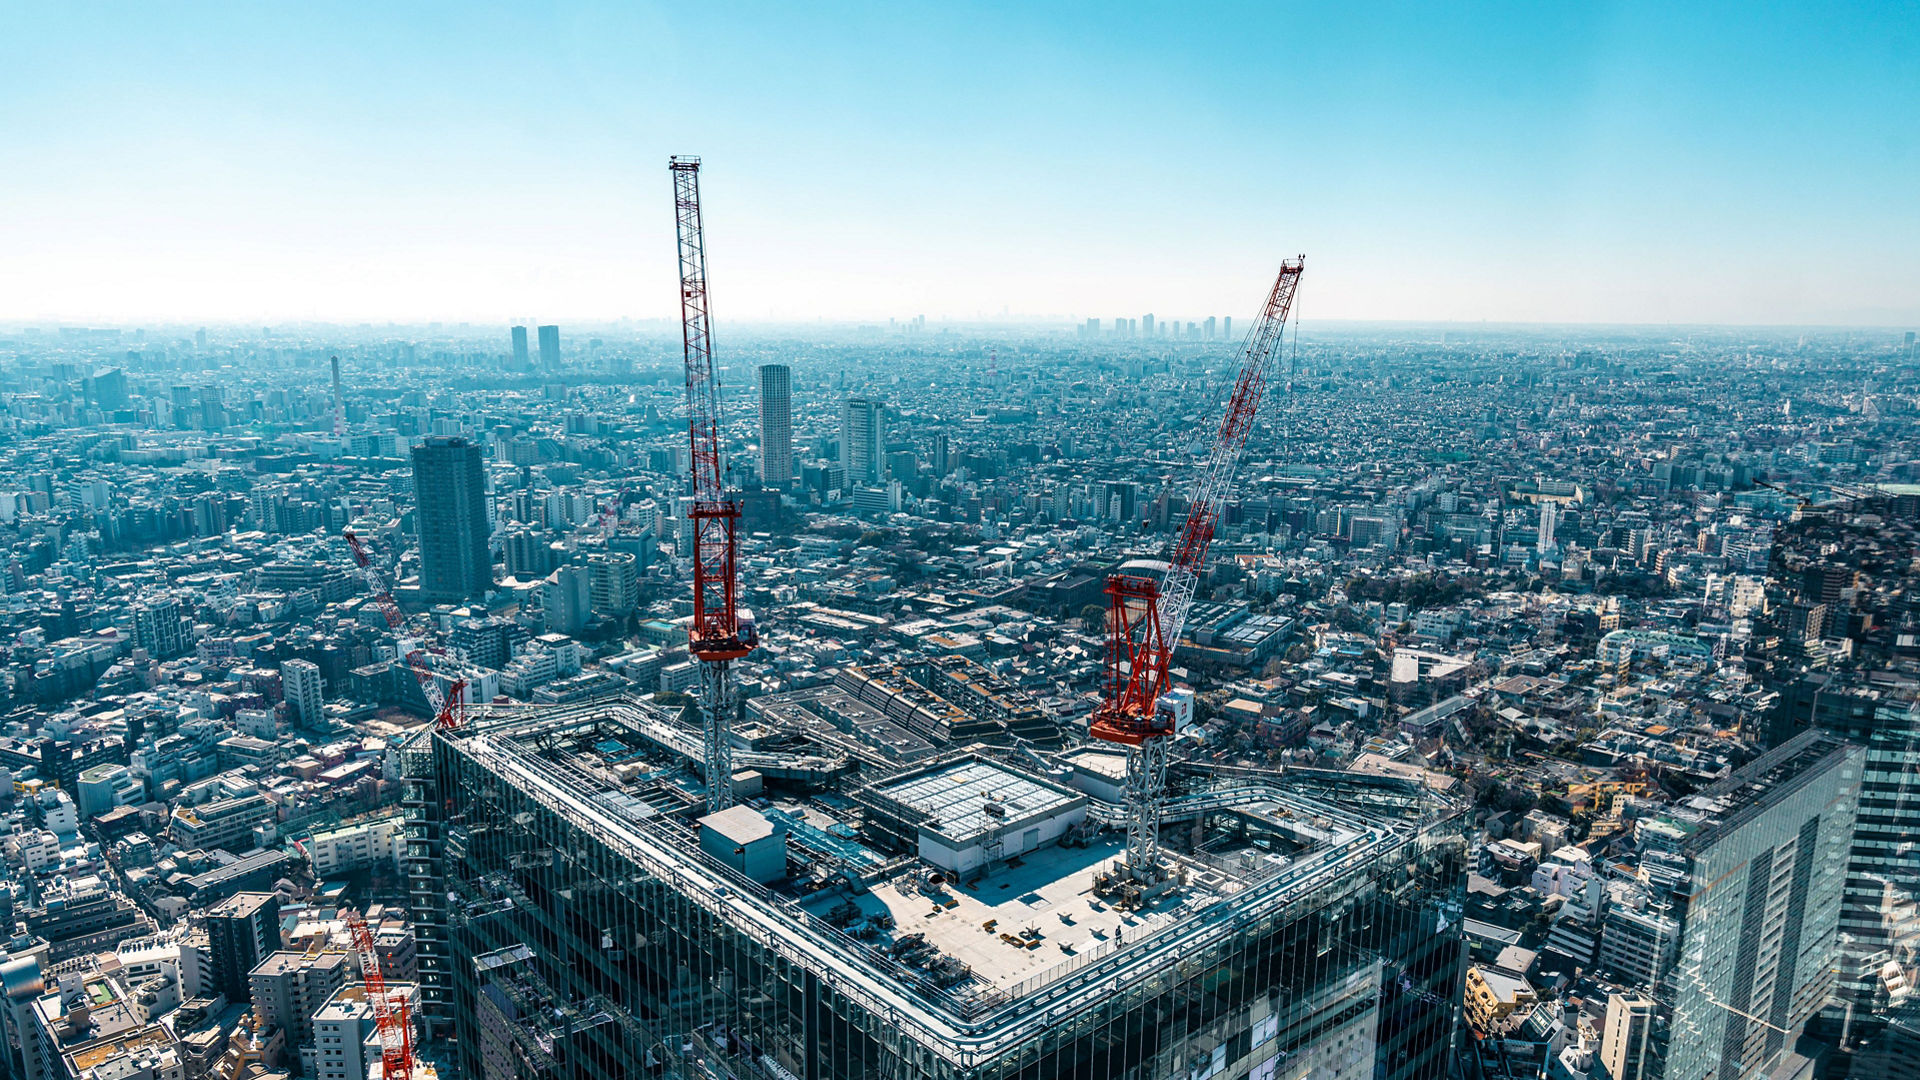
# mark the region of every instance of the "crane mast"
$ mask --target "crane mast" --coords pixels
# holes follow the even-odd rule
[[[735,571],[737,523],[741,513],[739,503],[726,495],[721,463],[718,388],[712,354],[706,258],[699,192],[699,157],[679,155],[669,159],[674,188],[693,503],[690,513],[694,535],[693,619],[689,632],[689,651],[700,664],[704,763],[709,813],[733,804],[730,734],[734,707],[731,662],[750,653],[757,642],[751,615],[738,608]]]
[[[414,1064],[409,1011],[404,997],[388,991],[379,963],[375,941],[363,916],[358,911],[350,911],[346,919],[360,967],[365,995],[374,1008],[382,1056],[383,1076],[386,1080],[411,1080]]]
[[[404,662],[415,677],[433,713],[436,725],[444,730],[462,726],[466,680],[457,677],[444,692],[437,677],[429,667],[425,648],[417,645],[407,653]],[[344,532],[355,562],[361,571],[389,628],[395,635],[396,648],[400,645],[406,629],[404,617],[365,546],[352,530]]]
[[[1242,346],[1240,369],[1217,434],[1190,499],[1189,509],[1166,572],[1158,579],[1127,573],[1109,578],[1108,646],[1103,700],[1091,722],[1091,735],[1126,746],[1128,841],[1125,874],[1136,886],[1150,887],[1165,878],[1159,847],[1159,832],[1170,740],[1176,732],[1175,720],[1161,699],[1169,688],[1169,664],[1192,603],[1206,555],[1254,421],[1304,266],[1304,256],[1284,261],[1264,305]]]

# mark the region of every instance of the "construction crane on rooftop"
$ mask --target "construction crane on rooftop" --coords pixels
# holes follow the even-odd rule
[[[1091,735],[1126,747],[1127,852],[1124,873],[1127,891],[1144,896],[1168,878],[1158,843],[1171,738],[1177,733],[1177,704],[1165,698],[1170,687],[1170,661],[1195,594],[1211,540],[1225,504],[1287,322],[1305,257],[1284,260],[1264,305],[1240,349],[1240,369],[1217,434],[1191,496],[1188,513],[1167,568],[1161,578],[1119,573],[1109,578],[1108,649],[1103,699],[1091,719]]]
[[[738,605],[736,581],[736,527],[741,514],[739,503],[726,494],[721,462],[718,389],[712,351],[706,258],[699,192],[699,157],[677,155],[669,160],[674,189],[693,496],[690,514],[694,535],[693,620],[689,630],[689,652],[699,661],[705,780],[710,814],[733,805],[730,735],[735,702],[730,663],[749,654],[758,642],[751,613]]]
[[[433,713],[436,725],[444,730],[461,727],[464,717],[464,693],[468,684],[464,678],[455,678],[443,691],[438,676],[429,667],[426,645],[417,642],[406,654],[405,663],[416,679]],[[348,529],[344,534],[353,556],[389,628],[395,635],[396,647],[400,646],[406,634],[405,619],[368,551],[355,533]]]
[[[388,991],[380,966],[374,939],[364,918],[359,912],[349,910],[346,920],[358,958],[366,998],[373,1006],[380,1043],[384,1080],[410,1080],[414,1069],[414,1061],[408,1005],[403,995]]]

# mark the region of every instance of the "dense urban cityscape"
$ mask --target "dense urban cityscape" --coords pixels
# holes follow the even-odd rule
[[[6,811],[6,1065],[23,1079],[275,1076],[358,1080],[395,1073],[385,1014],[404,1022],[411,1075],[1542,1077],[1900,1076],[1914,1067],[1920,967],[1920,796],[1906,793],[1920,759],[1920,428],[1911,332],[1314,325],[1287,329],[1172,660],[1170,697],[1184,702],[1158,812],[1167,880],[1126,888],[1127,748],[1090,736],[1111,639],[1110,575],[1166,567],[1244,348],[1228,317],[1181,313],[1035,327],[928,323],[763,327],[716,333],[725,496],[739,506],[737,589],[757,646],[735,664],[729,776],[706,775],[699,659],[689,654],[695,531],[680,327],[17,327],[0,333]]]

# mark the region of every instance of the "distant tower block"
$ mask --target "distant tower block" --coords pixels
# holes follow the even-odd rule
[[[763,482],[770,488],[784,489],[790,486],[793,475],[791,437],[791,371],[787,365],[770,364],[759,367],[762,471]]]
[[[560,364],[560,352],[559,329],[557,325],[547,325],[538,327],[538,341],[541,365],[549,370],[557,369]]]
[[[515,370],[527,370],[530,365],[530,359],[527,328],[523,326],[513,326],[511,330],[513,355],[513,363]]]

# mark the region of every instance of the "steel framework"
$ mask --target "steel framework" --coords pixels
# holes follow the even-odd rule
[[[362,914],[350,910],[346,919],[358,958],[366,997],[373,1006],[381,1047],[384,1080],[410,1080],[414,1063],[409,1010],[404,997],[388,992],[379,962],[374,940]]]
[[[1217,434],[1190,499],[1189,510],[1168,567],[1160,580],[1130,574],[1109,578],[1108,649],[1104,699],[1092,718],[1091,735],[1126,746],[1126,792],[1128,815],[1127,876],[1148,884],[1163,878],[1159,828],[1174,719],[1161,700],[1169,686],[1170,661],[1198,587],[1199,576],[1253,424],[1287,322],[1305,259],[1284,260],[1262,309],[1242,345],[1240,369]]]
[[[751,617],[739,610],[736,586],[736,528],[741,510],[725,491],[719,432],[719,394],[712,352],[706,257],[699,191],[699,157],[677,155],[669,160],[674,188],[693,503],[690,513],[694,534],[693,621],[689,630],[689,652],[700,662],[704,763],[709,813],[733,804],[730,734],[735,705],[730,663],[750,653],[757,642]]]

